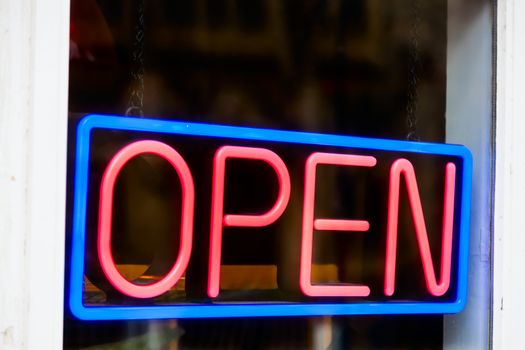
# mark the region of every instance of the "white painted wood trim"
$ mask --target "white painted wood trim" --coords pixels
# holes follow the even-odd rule
[[[525,216],[525,39],[525,2],[521,0],[498,1],[497,50],[497,85],[496,162],[494,257],[493,337],[493,349],[514,349],[523,348],[523,317],[525,313],[525,224],[523,220]]]
[[[62,349],[65,215],[66,152],[69,43],[69,0],[1,0],[0,5],[0,255],[0,349]]]

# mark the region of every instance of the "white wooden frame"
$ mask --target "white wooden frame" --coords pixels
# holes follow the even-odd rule
[[[494,286],[493,309],[493,349],[515,349],[523,347],[523,315],[525,315],[525,231],[523,219],[525,214],[525,41],[521,35],[525,35],[525,2],[521,0],[498,1],[497,48],[497,79],[496,164],[494,248]]]
[[[63,319],[65,203],[69,39],[69,0],[1,0],[0,6],[0,349],[55,349],[62,348]]]

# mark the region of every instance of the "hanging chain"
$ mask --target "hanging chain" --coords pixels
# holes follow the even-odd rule
[[[134,115],[143,116],[144,100],[144,91],[145,89],[144,82],[144,20],[145,0],[137,0],[137,22],[135,28],[135,36],[133,46],[131,68],[131,90],[126,111],[126,115]]]
[[[408,89],[406,110],[408,134],[407,135],[407,140],[418,141],[419,137],[417,134],[417,121],[418,123],[417,107],[419,96],[418,90],[419,76],[421,65],[419,53],[419,30],[421,18],[420,17],[420,0],[413,0],[411,12],[412,20],[412,24],[410,32],[409,53]]]

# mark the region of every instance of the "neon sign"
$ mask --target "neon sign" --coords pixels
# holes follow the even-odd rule
[[[459,312],[466,303],[472,161],[469,151],[463,146],[361,138],[333,135],[98,115],[90,115],[80,121],[77,130],[73,214],[72,248],[69,303],[74,316],[85,320],[318,315],[447,313]],[[171,167],[170,180],[180,187],[179,196],[178,226],[173,234],[179,240],[172,250],[173,260],[163,275],[148,283],[138,283],[124,276],[113,253],[115,190],[121,173],[128,163],[141,154],[162,158]],[[287,235],[297,237],[298,247],[284,248],[297,251],[286,263],[297,267],[297,273],[287,274],[287,281],[294,293],[277,284],[278,297],[256,297],[247,292],[239,300],[222,297],[221,278],[225,235],[233,231],[248,235],[256,231],[265,239],[265,232],[279,242]],[[370,217],[331,217],[318,208],[319,179],[327,168],[363,172],[377,195],[362,198],[379,199],[371,206],[379,209]],[[359,280],[318,282],[312,278],[314,265],[319,258],[315,251],[317,237],[332,234],[364,237],[371,240],[364,245],[367,258],[360,266],[382,266]],[[252,187],[273,183],[265,202],[254,211],[232,210],[228,202],[232,185],[229,181],[234,162],[250,163],[252,167],[264,168],[268,178],[265,184],[246,178]],[[431,199],[439,217],[430,227],[418,175],[420,164],[432,164],[440,196]],[[87,299],[86,282],[98,279],[107,296],[103,302],[93,303]],[[183,278],[202,288],[197,293],[187,285],[184,297],[165,298]],[[416,252],[409,257],[409,264],[399,265],[400,245],[407,240],[414,242]],[[95,164],[93,153],[103,139],[111,139],[105,159]],[[278,222],[295,218],[297,230],[279,230]],[[411,279],[401,291],[395,289],[399,275],[419,276]],[[409,217],[412,229],[408,230],[400,224],[400,217]],[[99,277],[89,271],[94,263],[101,272]],[[300,208],[301,215],[297,217],[290,213],[291,207]],[[195,229],[195,223],[204,223],[209,229]],[[205,272],[198,276],[192,263]],[[344,183],[353,181],[351,177],[344,177]]]

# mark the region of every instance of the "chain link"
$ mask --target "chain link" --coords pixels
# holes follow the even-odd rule
[[[145,88],[144,83],[144,28],[145,30],[144,20],[145,0],[137,0],[137,22],[135,26],[135,36],[133,46],[131,68],[131,90],[126,111],[126,115],[134,115],[143,116],[144,114],[143,110],[144,106],[144,92]]]
[[[420,15],[420,0],[413,0],[411,9],[412,23],[410,31],[409,54],[409,70],[406,112],[408,133],[407,134],[406,140],[419,141],[419,137],[417,133],[417,127],[418,119],[417,106],[419,98],[419,93],[418,89],[419,81],[419,74],[421,67],[421,63],[419,53],[419,29],[421,20]]]

